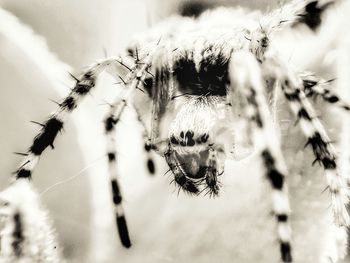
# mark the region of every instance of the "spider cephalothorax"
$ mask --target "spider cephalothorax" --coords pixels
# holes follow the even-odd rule
[[[175,181],[185,190],[194,193],[199,193],[198,185],[204,183],[212,194],[218,194],[218,185],[217,178],[223,171],[223,165],[225,160],[224,151],[224,144],[220,140],[227,126],[225,115],[225,99],[214,96],[191,96],[187,97],[183,96],[176,99],[174,107],[176,115],[170,125],[169,132],[170,143],[168,152],[166,156],[167,161],[171,169],[177,168],[179,172],[175,173]],[[183,180],[188,183],[180,183],[178,173],[183,174]],[[186,188],[190,181],[194,182],[190,189]]]
[[[134,104],[138,117],[144,128],[145,149],[148,156],[147,166],[152,174],[156,172],[151,156],[152,149],[160,154],[166,161],[177,185],[185,191],[192,194],[206,193],[218,196],[220,186],[219,177],[224,171],[225,159],[236,158],[239,145],[247,145],[251,154],[250,144],[254,144],[254,149],[263,166],[263,172],[271,187],[273,211],[277,224],[277,232],[282,262],[292,262],[292,254],[290,220],[290,208],[286,178],[288,173],[281,147],[280,138],[272,112],[270,98],[279,92],[284,98],[284,103],[289,106],[306,138],[306,145],[310,145],[317,161],[323,166],[331,196],[331,205],[336,228],[343,234],[350,221],[346,207],[349,195],[346,179],[339,171],[336,152],[308,97],[313,95],[322,97],[325,101],[337,104],[347,111],[350,107],[336,93],[327,87],[330,81],[324,81],[310,73],[298,72],[281,58],[273,44],[278,30],[307,25],[313,31],[322,25],[324,12],[339,1],[301,1],[297,0],[266,15],[238,8],[234,9],[222,8],[206,12],[196,18],[175,16],[144,34],[136,38],[128,48],[128,56],[106,59],[90,66],[78,77],[74,77],[76,83],[69,95],[59,105],[58,109],[42,126],[42,131],[36,137],[16,175],[17,183],[29,178],[41,154],[48,146],[52,146],[56,135],[62,130],[65,116],[76,108],[79,102],[95,85],[99,73],[105,70],[117,77],[126,88],[122,97],[116,100],[105,120],[105,131],[107,138],[107,155],[118,229],[122,244],[129,248],[131,244],[122,204],[122,197],[118,181],[117,156],[114,134],[115,129],[126,105]],[[345,255],[346,238],[334,241],[339,248],[335,255],[325,255],[326,259],[335,262]],[[21,258],[17,248],[13,257]],[[16,247],[24,244],[22,239]],[[13,209],[17,214],[23,211]]]

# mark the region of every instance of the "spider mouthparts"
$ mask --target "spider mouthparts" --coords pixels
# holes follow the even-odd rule
[[[207,170],[206,177],[206,181],[207,187],[209,191],[208,193],[212,196],[215,196],[219,194],[219,188],[218,175],[219,175],[216,169],[212,167],[208,167]]]
[[[190,179],[200,179],[204,177],[205,177],[205,176],[207,172],[207,167],[205,166],[200,166],[197,172],[193,174],[193,173],[190,172],[186,173],[186,177]]]
[[[209,150],[199,153],[201,154],[181,155],[175,151],[171,150],[165,155],[169,166],[174,175],[174,180],[179,187],[186,192],[197,195],[205,191],[205,195],[209,194],[211,196],[217,196],[219,192],[219,188],[220,184],[218,181],[219,174],[217,168],[216,156],[212,154],[209,156]]]
[[[181,174],[175,174],[175,182],[185,191],[190,193],[197,194],[199,193],[199,190],[195,182],[187,178],[186,177],[185,175]]]

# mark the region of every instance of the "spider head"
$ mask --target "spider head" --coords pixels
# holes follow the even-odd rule
[[[145,122],[151,124],[150,131],[153,143],[166,142],[165,150],[161,145],[160,153],[165,153],[166,160],[175,177],[174,181],[185,191],[198,194],[203,186],[208,189],[210,194],[217,195],[219,188],[218,176],[223,173],[226,157],[235,158],[233,127],[232,123],[238,123],[232,120],[233,111],[228,102],[227,98],[231,94],[227,91],[230,84],[228,70],[231,49],[226,47],[226,43],[212,44],[208,43],[198,54],[190,50],[174,50],[169,58],[169,52],[159,52],[153,62],[153,74],[144,81],[144,89],[149,96],[152,105],[152,109],[144,103],[144,97],[140,97],[135,105],[146,105],[137,112],[149,112]]]
[[[211,195],[217,195],[219,190],[219,185],[218,178],[222,173],[224,169],[224,163],[226,158],[223,144],[220,140],[225,125],[223,110],[219,105],[224,104],[224,100],[218,97],[210,96],[206,97],[200,96],[184,96],[175,103],[174,117],[171,122],[168,136],[169,140],[169,147],[165,156],[168,164],[175,177],[174,181],[185,191],[196,194],[200,192],[201,188]]]

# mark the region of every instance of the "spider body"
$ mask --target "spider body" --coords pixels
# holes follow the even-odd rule
[[[176,16],[137,37],[129,46],[125,56],[102,60],[90,66],[78,77],[74,77],[75,85],[68,96],[59,105],[58,109],[42,126],[42,130],[34,140],[22,164],[16,172],[16,179],[21,182],[29,178],[43,151],[49,146],[53,147],[54,140],[63,127],[66,116],[76,108],[80,100],[94,88],[100,71],[106,70],[121,81],[125,88],[123,95],[114,102],[105,121],[105,132],[107,139],[107,154],[117,226],[122,244],[127,248],[131,246],[127,225],[122,204],[123,200],[118,179],[117,160],[114,133],[126,105],[134,105],[140,121],[144,126],[145,151],[148,156],[147,167],[152,174],[156,172],[151,156],[153,150],[164,157],[178,187],[189,194],[198,195],[203,192],[212,196],[218,196],[221,185],[219,179],[224,172],[225,159],[239,159],[255,151],[260,158],[265,178],[269,181],[272,195],[273,211],[277,224],[277,234],[282,262],[293,262],[292,240],[290,224],[290,206],[285,178],[288,174],[281,148],[280,139],[270,100],[277,90],[282,94],[298,122],[306,138],[306,145],[310,145],[317,161],[324,167],[329,190],[331,194],[334,224],[343,234],[350,221],[346,207],[349,195],[345,177],[338,172],[337,153],[333,147],[325,129],[317,117],[308,96],[314,95],[323,97],[329,103],[338,104],[347,111],[350,107],[335,93],[326,87],[328,82],[302,72],[297,72],[280,58],[273,44],[277,31],[305,25],[315,32],[322,25],[324,12],[340,1],[294,1],[280,9],[276,10],[265,16],[239,8],[231,9],[222,8],[208,11],[195,18]],[[9,253],[15,258],[21,258],[24,252],[17,248],[26,242],[21,233],[24,227],[19,223],[20,213],[16,208],[12,247]],[[335,255],[326,255],[333,263],[345,256],[346,252],[340,249]],[[341,238],[339,247],[344,247],[347,238]],[[5,190],[3,199],[10,200]],[[242,155],[240,148],[246,151]],[[199,12],[196,8],[196,17]]]

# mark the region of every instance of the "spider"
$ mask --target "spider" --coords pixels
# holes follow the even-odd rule
[[[334,224],[338,230],[344,232],[350,221],[346,207],[349,197],[346,176],[338,172],[337,152],[319,119],[309,97],[316,96],[349,112],[350,107],[329,85],[331,81],[325,80],[312,73],[296,70],[281,58],[273,42],[280,31],[306,26],[312,31],[321,30],[327,12],[349,7],[344,1],[304,1],[296,0],[264,15],[238,8],[220,8],[203,12],[196,11],[194,17],[175,16],[160,24],[132,41],[124,54],[99,61],[89,66],[77,77],[72,74],[75,84],[70,93],[59,104],[57,111],[41,124],[42,128],[25,155],[23,163],[16,170],[14,183],[1,193],[2,235],[6,245],[2,252],[9,261],[33,258],[35,262],[40,258],[47,262],[56,262],[57,258],[39,246],[32,251],[26,250],[26,242],[36,242],[26,239],[24,217],[32,212],[27,207],[34,207],[41,218],[45,216],[30,182],[33,171],[45,149],[54,145],[55,138],[62,130],[66,118],[95,86],[100,73],[106,71],[117,78],[120,85],[124,86],[123,94],[111,106],[110,112],[104,121],[110,179],[118,231],[122,245],[127,248],[132,246],[123,207],[117,169],[117,152],[114,133],[126,105],[133,105],[144,130],[144,148],[148,157],[147,168],[152,175],[156,172],[151,152],[155,152],[164,158],[173,176],[173,180],[180,190],[195,196],[205,194],[215,197],[219,195],[221,186],[220,179],[224,172],[224,163],[227,158],[239,158],[238,146],[253,147],[260,157],[263,167],[263,173],[271,187],[273,213],[276,219],[280,254],[282,262],[292,262],[292,236],[290,224],[290,208],[286,178],[288,172],[282,152],[277,125],[272,113],[274,108],[270,100],[280,92],[291,109],[315,156],[315,160],[324,168],[331,199]],[[55,244],[55,240],[50,240],[50,222],[31,222],[46,236],[46,242]],[[329,262],[334,262],[346,256],[345,250],[340,249],[339,255],[328,255]],[[346,238],[342,238],[339,247],[346,246]],[[23,206],[22,202],[33,203],[33,206]]]

